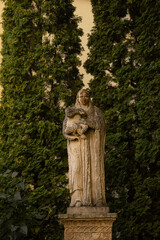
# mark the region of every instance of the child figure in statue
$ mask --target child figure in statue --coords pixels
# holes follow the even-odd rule
[[[79,123],[79,121],[82,117],[84,120],[87,116],[86,112],[82,109],[74,107],[68,107],[65,111],[67,119],[66,127],[64,133],[64,134],[69,136],[67,137],[71,139],[69,140],[76,140],[76,136],[78,141],[79,136],[80,137],[84,139],[86,138],[85,133],[87,131],[88,127],[89,126]]]

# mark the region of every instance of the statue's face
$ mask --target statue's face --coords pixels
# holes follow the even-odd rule
[[[88,106],[89,105],[90,97],[88,93],[89,92],[82,91],[84,92],[80,93],[79,98],[79,102],[80,100],[81,105]]]

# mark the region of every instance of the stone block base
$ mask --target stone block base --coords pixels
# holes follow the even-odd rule
[[[68,214],[63,214],[59,215],[59,218],[60,222],[64,224],[64,240],[112,240],[112,226],[114,221],[116,220],[117,214],[113,213],[103,213],[105,214],[100,213],[100,215],[97,213],[93,213],[91,214],[72,214],[74,215]]]
[[[89,216],[93,215],[93,217],[98,216],[106,216],[107,213],[109,213],[109,207],[78,207],[80,208],[76,207],[68,207],[67,210],[67,214],[69,215],[73,215],[71,216],[76,215],[76,216],[78,215]]]

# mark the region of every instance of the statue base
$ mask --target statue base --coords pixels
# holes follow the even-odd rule
[[[67,214],[60,214],[59,216],[59,220],[64,226],[64,240],[112,240],[112,226],[117,217],[117,213],[109,213],[109,208],[107,207],[78,207],[80,208],[73,207],[69,207],[67,210]]]

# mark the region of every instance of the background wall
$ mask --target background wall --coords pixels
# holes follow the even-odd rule
[[[83,80],[85,84],[86,88],[88,86],[87,84],[91,77],[89,73],[88,75],[83,67],[83,64],[87,58],[88,49],[87,44],[87,36],[90,32],[93,26],[93,17],[91,4],[90,0],[74,0],[74,1],[73,5],[76,7],[76,11],[75,14],[82,17],[82,21],[79,25],[83,30],[84,31],[84,35],[82,37],[82,43],[84,50],[81,57],[82,65],[80,68],[80,73],[85,75]]]

